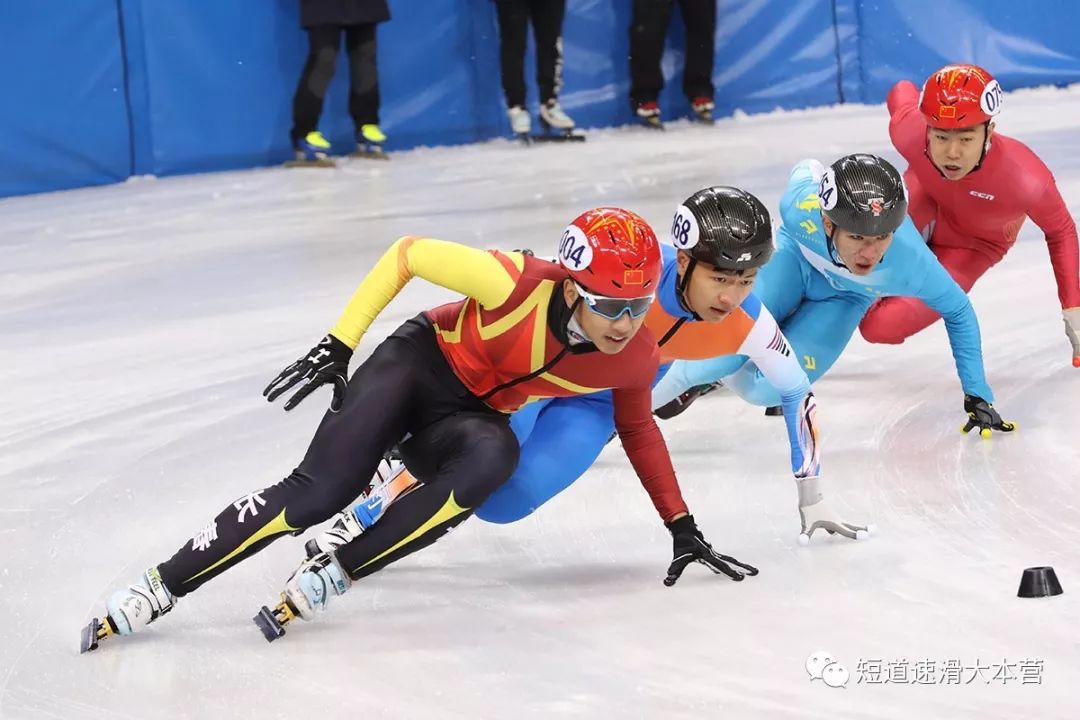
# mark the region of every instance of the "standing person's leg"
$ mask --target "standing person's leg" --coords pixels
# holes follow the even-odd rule
[[[380,101],[377,65],[377,41],[375,23],[347,27],[345,31],[346,43],[350,65],[350,82],[349,111],[358,133],[364,125],[378,125]]]
[[[526,89],[524,77],[524,56],[526,49],[529,8],[526,0],[495,0],[499,28],[501,76],[507,107],[524,107],[526,98]]]
[[[630,33],[630,50],[631,102],[636,107],[646,103],[655,103],[664,84],[661,63],[673,0],[633,0],[633,6]]]
[[[293,107],[293,124],[290,134],[290,141],[294,146],[308,134],[316,131],[322,111],[324,97],[335,70],[341,31],[338,26],[318,26],[308,29],[309,53],[294,96]]]
[[[707,102],[711,111],[714,95],[714,86],[712,81],[715,53],[715,37],[717,17],[717,0],[679,0],[686,28],[686,61],[684,73],[683,91],[695,106]]]
[[[536,49],[537,81],[541,105],[557,99],[562,87],[563,56],[562,51],[562,29],[565,13],[566,0],[530,0],[530,12]]]

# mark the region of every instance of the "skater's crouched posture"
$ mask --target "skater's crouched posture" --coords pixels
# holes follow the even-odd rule
[[[716,558],[687,513],[664,441],[651,415],[651,384],[659,363],[655,338],[641,327],[654,296],[661,269],[660,249],[652,229],[633,212],[603,207],[579,216],[562,234],[559,265],[517,253],[487,252],[437,240],[409,237],[397,241],[360,285],[337,324],[312,351],[288,367],[264,392],[271,401],[303,382],[284,407],[289,410],[321,384],[334,385],[334,398],[300,465],[285,480],[231,502],[169,559],[146,571],[136,583],[108,598],[106,619],[92,622],[84,634],[84,651],[112,633],[131,634],[173,608],[177,600],[285,534],[296,533],[329,518],[362,493],[384,454],[404,435],[407,465],[425,484],[396,502],[370,532],[339,548],[306,561],[289,581],[282,608],[306,618],[354,581],[426,546],[466,519],[516,468],[519,450],[507,416],[531,400],[613,390],[615,422],[627,455],[682,552],[682,563]],[[464,299],[426,311],[390,334],[346,382],[350,355],[376,316],[414,275],[467,295]]]

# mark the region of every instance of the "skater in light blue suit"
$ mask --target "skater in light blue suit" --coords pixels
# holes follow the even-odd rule
[[[919,298],[943,317],[965,397],[963,406],[969,418],[965,431],[978,427],[985,438],[993,430],[1008,432],[1016,426],[1003,421],[991,404],[994,396],[985,379],[978,322],[968,297],[932,254],[906,214],[907,204],[901,177],[893,166],[877,156],[859,154],[843,157],[828,168],[813,159],[795,165],[780,206],[782,224],[777,234],[777,251],[759,274],[755,292],[777,320],[813,384],[835,363],[870,305],[880,297],[907,296]],[[718,381],[751,403],[768,407],[780,404],[780,398],[755,365],[743,356],[676,362],[654,390],[654,408],[677,402],[684,408],[705,387]]]

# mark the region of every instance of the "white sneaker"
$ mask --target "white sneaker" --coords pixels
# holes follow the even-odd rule
[[[531,117],[527,110],[521,106],[514,106],[509,108],[507,112],[513,133],[517,135],[528,135],[531,130]]]
[[[285,595],[302,620],[312,620],[317,612],[324,611],[331,596],[338,596],[343,594],[350,588],[352,581],[332,553],[321,553],[315,557],[305,560],[287,581]]]
[[[141,629],[172,609],[175,605],[176,600],[164,585],[156,567],[145,571],[140,578],[126,590],[114,593],[108,600],[106,604],[108,614],[120,635],[129,635]]]
[[[575,126],[573,119],[569,117],[561,107],[557,100],[551,99],[547,103],[541,104],[539,114],[542,123],[549,128],[560,130],[572,130]]]

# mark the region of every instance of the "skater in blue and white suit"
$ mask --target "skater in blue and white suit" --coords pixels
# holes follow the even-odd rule
[[[780,204],[781,219],[775,255],[759,274],[754,291],[777,320],[813,384],[836,362],[872,302],[886,296],[918,297],[943,317],[965,397],[964,408],[969,417],[965,431],[978,427],[985,438],[992,430],[1011,431],[1015,425],[1003,421],[991,404],[994,396],[985,379],[978,322],[968,297],[932,254],[906,214],[906,196],[900,175],[892,165],[877,156],[859,154],[843,157],[828,168],[813,159],[796,164]],[[749,402],[761,406],[779,406],[781,397],[746,356],[729,356],[703,360],[675,362],[654,390],[654,407],[663,407],[687,391],[719,381]],[[681,400],[684,407],[696,395],[692,392]]]

